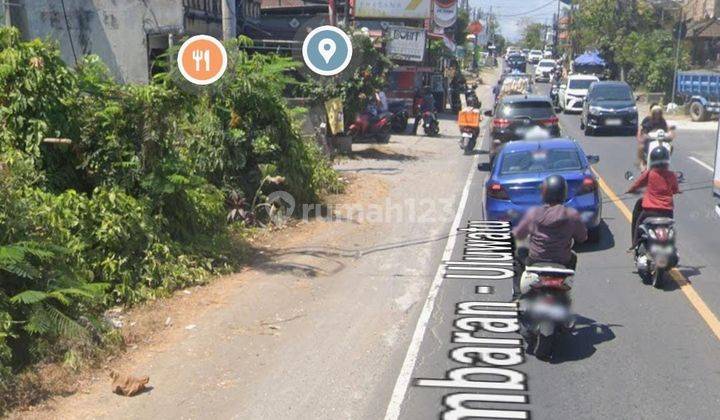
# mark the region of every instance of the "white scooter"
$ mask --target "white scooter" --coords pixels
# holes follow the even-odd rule
[[[660,129],[653,131],[647,134],[648,140],[645,147],[645,153],[644,166],[640,170],[644,170],[650,166],[650,151],[651,151],[660,146],[665,147],[672,158],[674,137],[672,133],[676,127],[672,126],[670,127],[671,133],[665,132],[664,130]]]

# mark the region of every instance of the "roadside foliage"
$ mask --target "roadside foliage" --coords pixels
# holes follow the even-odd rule
[[[643,88],[652,92],[669,93],[672,89],[676,58],[677,54],[679,68],[687,68],[689,61],[688,46],[681,42],[677,51],[677,40],[673,28],[676,23],[676,16],[670,13],[664,14],[650,2],[642,0],[630,0],[623,2],[615,0],[577,0],[577,9],[573,16],[571,30],[572,43],[577,51],[598,50],[603,58],[610,63],[613,77],[622,78],[635,88]]]
[[[338,188],[337,176],[316,144],[302,137],[282,96],[292,80],[287,76],[296,64],[287,59],[269,55],[248,55],[234,43],[227,44],[230,66],[216,88],[211,90],[180,89],[172,72],[159,74],[150,85],[123,85],[115,82],[97,57],[86,56],[75,70],[62,63],[57,45],[41,40],[21,42],[17,30],[2,28],[0,38],[0,396],[12,394],[15,374],[33,363],[62,361],[71,365],[101,348],[114,334],[102,315],[108,307],[135,303],[169,294],[172,290],[204,282],[209,275],[225,272],[239,264],[238,242],[234,237],[252,223],[250,203],[262,202],[274,188],[291,192],[298,203],[318,202],[324,192]],[[228,217],[230,211],[242,210],[244,218]],[[0,413],[4,408],[7,398],[0,398]]]

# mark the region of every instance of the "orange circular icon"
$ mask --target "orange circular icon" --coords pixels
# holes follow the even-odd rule
[[[212,36],[204,35],[198,35],[190,38],[183,43],[179,51],[177,61],[180,72],[189,82],[199,85],[208,85],[218,80],[224,73],[227,67],[227,54],[225,49],[221,42]]]

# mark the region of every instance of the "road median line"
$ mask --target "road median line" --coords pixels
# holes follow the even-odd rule
[[[700,316],[706,323],[719,341],[720,339],[720,321],[700,296],[688,280],[676,267],[669,271],[671,277],[678,285],[680,289]],[[593,172],[597,177],[599,186],[615,205],[630,223],[632,223],[632,213],[628,208],[609,186],[595,168],[591,168]]]

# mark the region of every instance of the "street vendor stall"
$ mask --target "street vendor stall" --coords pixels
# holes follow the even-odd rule
[[[573,73],[595,75],[602,79],[607,68],[607,64],[604,59],[602,59],[597,51],[593,52],[587,52],[573,59],[572,68]]]

